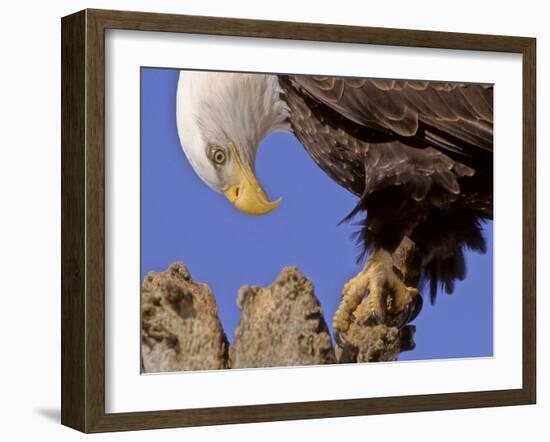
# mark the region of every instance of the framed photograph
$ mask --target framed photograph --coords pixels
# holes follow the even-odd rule
[[[535,38],[96,10],[87,10],[62,18],[62,423],[84,432],[97,432],[530,404],[536,401],[535,290]]]

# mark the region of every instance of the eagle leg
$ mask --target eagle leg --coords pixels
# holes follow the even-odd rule
[[[359,321],[366,326],[371,326],[383,324],[400,328],[412,320],[421,308],[422,300],[420,293],[416,288],[407,286],[403,281],[401,273],[394,265],[394,260],[391,253],[383,249],[376,249],[369,257],[362,271],[346,283],[343,289],[341,303],[333,319],[333,325],[336,337],[340,342],[345,340],[345,334],[352,322]]]

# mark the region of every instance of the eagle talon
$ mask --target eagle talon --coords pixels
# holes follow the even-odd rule
[[[335,335],[334,333],[336,343],[338,347],[343,347],[347,344],[348,340],[348,337],[347,332],[341,331],[335,331]]]
[[[410,322],[412,321],[412,318],[414,310],[414,305],[410,304],[408,304],[405,308],[405,312],[404,319],[400,325],[399,324],[398,328],[402,328]]]
[[[410,315],[407,323],[414,321],[422,309],[423,304],[423,300],[421,295],[419,291],[418,290],[416,294],[413,298],[411,302],[408,306],[410,307]]]
[[[392,296],[391,305],[388,306],[392,317],[391,325],[392,325],[398,328],[402,328],[414,320],[418,315],[422,307],[422,297],[420,293],[417,289],[405,286],[403,283],[399,282],[396,286],[395,294]]]
[[[348,330],[350,325],[355,321],[365,326],[385,325],[402,328],[416,317],[422,305],[422,299],[419,291],[415,288],[409,287],[403,282],[401,273],[396,273],[392,261],[391,253],[382,249],[377,249],[369,258],[362,271],[344,285],[341,304],[334,318],[334,329],[336,334]]]
[[[407,304],[409,305],[406,305],[402,314],[401,314],[397,317],[398,319],[393,325],[399,329],[403,328],[412,321],[413,316],[414,312],[414,306],[411,304]]]

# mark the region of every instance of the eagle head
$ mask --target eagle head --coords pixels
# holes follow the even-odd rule
[[[255,176],[255,160],[258,147],[262,140],[270,133],[277,130],[291,130],[288,121],[289,114],[287,105],[280,97],[280,88],[277,77],[272,75],[194,71],[181,71],[178,84],[177,97],[177,128],[182,148],[194,170],[205,183],[214,190],[224,194],[235,207],[250,215],[262,215],[270,212],[279,205],[281,199],[271,202]]]

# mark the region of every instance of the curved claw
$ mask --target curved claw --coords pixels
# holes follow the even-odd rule
[[[334,336],[337,346],[344,347],[348,341],[347,337],[347,333],[343,331],[337,330],[335,330]]]
[[[393,317],[391,321],[390,320],[391,325],[401,329],[406,326],[410,323],[417,317],[421,310],[423,305],[423,300],[420,292],[416,291],[415,295],[411,298],[409,302],[405,305],[400,313]]]
[[[422,297],[418,291],[417,293],[406,306],[404,315],[402,316],[403,320],[398,326],[398,328],[402,328],[414,320],[418,315],[422,309],[423,301]]]
[[[422,296],[419,292],[413,299],[413,301],[411,307],[410,315],[408,320],[407,323],[409,323],[416,319],[422,309],[423,305],[423,300]]]

